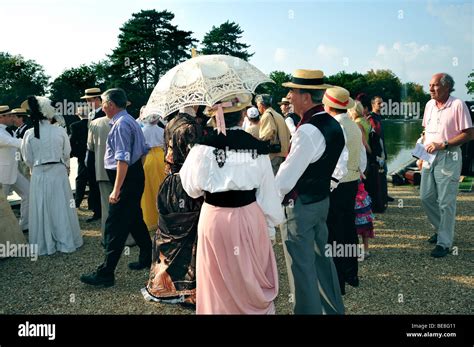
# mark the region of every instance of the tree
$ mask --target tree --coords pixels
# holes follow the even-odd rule
[[[272,97],[272,107],[277,110],[279,110],[278,102],[280,102],[282,98],[286,96],[288,92],[288,88],[283,87],[281,83],[287,82],[291,80],[291,75],[286,73],[282,71],[274,71],[269,74],[270,79],[271,79],[276,83],[266,83],[258,86],[256,90],[256,94],[270,94]]]
[[[66,70],[51,83],[50,90],[51,98],[52,100],[61,102],[64,100],[71,102],[75,102],[80,101],[80,98],[83,94],[85,89],[93,87],[103,87],[98,84],[94,67],[92,66],[81,65],[77,68],[73,68]]]
[[[201,51],[202,54],[223,54],[238,57],[247,61],[255,53],[249,53],[247,50],[250,46],[246,44],[238,42],[238,41],[242,36],[243,31],[239,25],[234,22],[227,21],[216,28],[214,25],[211,30],[207,33],[205,35],[202,42],[203,47]]]
[[[367,84],[366,88],[365,93],[371,97],[376,96],[380,96],[386,101],[390,100],[393,102],[400,102],[401,98],[401,83],[398,77],[390,70],[371,70],[366,73],[366,78]]]
[[[423,86],[417,83],[409,82],[404,85],[402,89],[405,95],[402,95],[402,102],[414,104],[419,105],[420,114],[417,116],[422,117],[424,113],[424,109],[427,102],[431,99],[430,95],[423,90]],[[412,112],[413,114],[413,109]]]
[[[191,37],[192,32],[183,31],[171,24],[175,14],[168,11],[142,10],[141,12],[132,14],[132,18],[125,23],[120,29],[118,46],[109,57],[110,61],[102,66],[104,74],[108,79],[108,87],[121,87],[125,89],[133,106],[137,108],[145,103],[161,76],[174,66],[190,57],[192,45],[198,41]]]
[[[466,82],[466,86],[468,90],[467,94],[474,95],[474,69],[473,72],[470,73],[468,77],[469,79],[467,83]]]
[[[30,95],[44,95],[49,81],[49,76],[46,75],[42,66],[32,60],[25,60],[21,55],[13,56],[5,52],[0,52],[0,83],[0,103],[8,105],[11,107],[17,107]]]
[[[339,86],[344,88],[348,90],[353,97],[357,96],[359,93],[364,92],[367,88],[367,81],[366,76],[362,74],[357,72],[351,73],[347,73],[344,71],[342,71],[335,74],[336,75],[329,76],[325,82],[331,85]]]

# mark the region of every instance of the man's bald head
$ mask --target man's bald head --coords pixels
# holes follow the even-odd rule
[[[437,73],[432,76],[429,87],[431,98],[441,103],[445,103],[452,91],[454,91],[454,80],[449,74],[445,73]]]

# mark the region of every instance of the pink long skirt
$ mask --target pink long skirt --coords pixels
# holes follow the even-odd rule
[[[255,203],[239,208],[227,208],[217,207],[204,203],[201,211],[198,228],[198,234],[196,274],[196,314],[275,314],[275,309],[273,301],[278,293],[278,277],[275,257],[267,229],[265,218],[259,204]]]

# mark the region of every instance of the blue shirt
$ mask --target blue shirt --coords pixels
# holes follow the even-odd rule
[[[140,127],[133,117],[128,114],[126,110],[122,110],[113,117],[109,123],[112,127],[108,135],[104,160],[104,168],[112,170],[116,170],[117,166],[117,161],[122,161],[130,165],[135,163],[148,153],[149,149],[147,145],[142,131]]]

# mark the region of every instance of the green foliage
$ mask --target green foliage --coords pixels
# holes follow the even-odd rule
[[[77,102],[83,94],[85,89],[95,87],[102,87],[98,84],[94,66],[81,65],[77,68],[73,68],[66,70],[51,83],[50,90],[51,98],[52,100],[61,102],[66,99],[69,102]]]
[[[256,94],[268,94],[272,95],[272,107],[279,112],[280,110],[278,103],[281,99],[287,95],[288,89],[282,86],[282,83],[287,82],[291,80],[291,75],[286,73],[282,71],[272,71],[269,76],[275,83],[266,83],[258,86],[256,90]]]
[[[366,73],[367,86],[365,92],[365,93],[372,97],[377,95],[382,97],[385,101],[390,99],[394,102],[401,102],[401,83],[398,77],[390,70],[371,70]]]
[[[175,14],[168,11],[143,10],[138,13],[134,13],[131,18],[120,28],[119,41],[118,45],[110,56],[110,63],[102,65],[103,69],[103,75],[107,77],[108,87],[120,87],[125,89],[132,103],[132,109],[137,108],[146,103],[155,85],[164,73],[176,65],[190,57],[192,45],[198,41],[191,37],[192,32],[183,31],[171,24]]]
[[[470,73],[468,77],[470,78],[466,84],[466,86],[468,90],[468,94],[470,95],[474,95],[474,71]]]
[[[17,107],[30,95],[44,95],[48,84],[49,76],[46,75],[42,66],[31,60],[25,60],[21,55],[13,56],[5,52],[0,52],[0,83],[0,104],[6,104],[13,108]]]
[[[363,92],[367,90],[367,86],[368,84],[366,76],[357,72],[351,73],[347,73],[344,71],[342,71],[330,76],[326,79],[326,83],[337,86],[341,86],[348,90],[354,97]]]
[[[227,21],[216,28],[214,25],[211,30],[207,33],[205,35],[202,42],[203,47],[201,53],[206,55],[213,54],[221,54],[235,56],[247,61],[255,53],[249,53],[248,51],[249,45],[238,42],[242,35],[243,31],[237,23]]]

